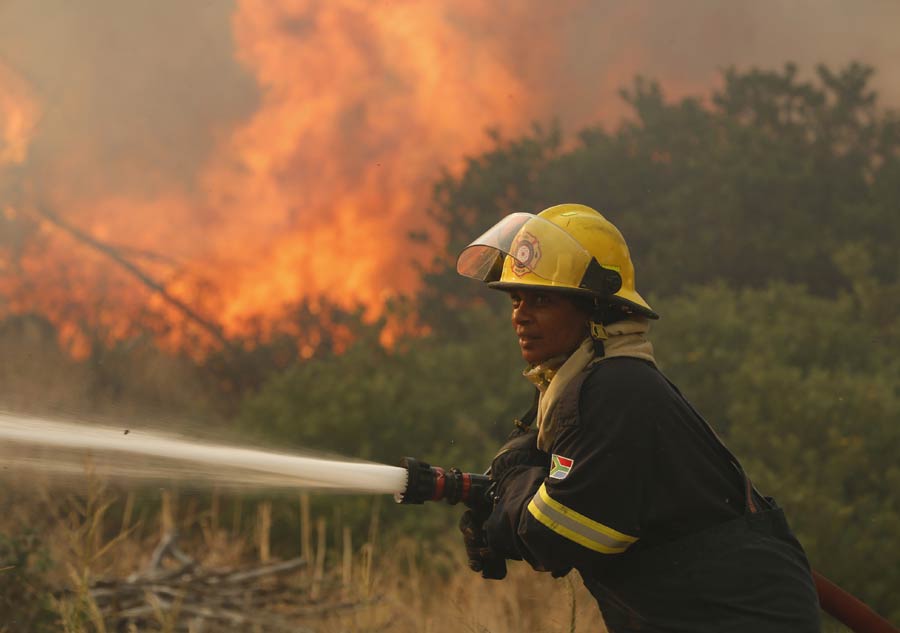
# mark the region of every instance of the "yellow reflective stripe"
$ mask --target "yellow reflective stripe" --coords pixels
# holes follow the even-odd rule
[[[545,484],[544,483],[528,505],[528,511],[540,522],[553,531],[583,546],[600,553],[613,554],[621,553],[639,539],[620,532],[590,519],[552,499],[546,489]]]

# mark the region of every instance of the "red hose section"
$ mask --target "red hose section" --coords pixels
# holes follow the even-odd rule
[[[468,498],[471,486],[471,478],[469,473],[462,473],[462,487],[461,500],[465,502]]]
[[[870,607],[814,570],[812,573],[821,606],[823,610],[857,633],[900,633],[900,631],[870,608]]]
[[[445,473],[443,469],[439,467],[433,467],[433,471],[436,473],[434,493],[431,500],[437,501],[443,499],[445,483]]]

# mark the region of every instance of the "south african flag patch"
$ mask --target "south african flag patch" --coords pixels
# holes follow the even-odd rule
[[[551,478],[559,480],[565,479],[574,465],[574,460],[559,455],[553,454],[549,476]]]

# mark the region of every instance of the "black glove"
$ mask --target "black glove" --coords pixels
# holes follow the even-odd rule
[[[459,524],[459,528],[463,535],[469,566],[473,571],[480,572],[485,579],[503,579],[507,573],[505,560],[492,551],[488,546],[483,526],[485,515],[469,508],[462,516]]]
[[[551,456],[537,448],[537,429],[514,434],[499,450],[491,464],[490,473],[491,478],[500,485],[507,474],[517,466],[540,466],[549,468]]]
[[[498,553],[489,547],[484,527],[485,520],[492,516],[492,506],[475,510],[468,510],[462,515],[459,526],[463,535],[470,568],[475,571],[480,571],[485,579],[502,579],[507,574],[505,556]],[[491,479],[499,485],[506,476],[519,467],[541,466],[549,468],[550,456],[537,448],[537,430],[516,431],[500,449],[494,459],[489,472]],[[510,556],[518,560],[518,556]]]

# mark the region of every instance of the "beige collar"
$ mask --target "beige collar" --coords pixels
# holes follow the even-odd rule
[[[649,319],[634,316],[629,319],[610,324],[605,328],[609,337],[604,342],[604,356],[600,360],[621,356],[640,358],[655,363],[652,344],[646,337],[650,327]]]

